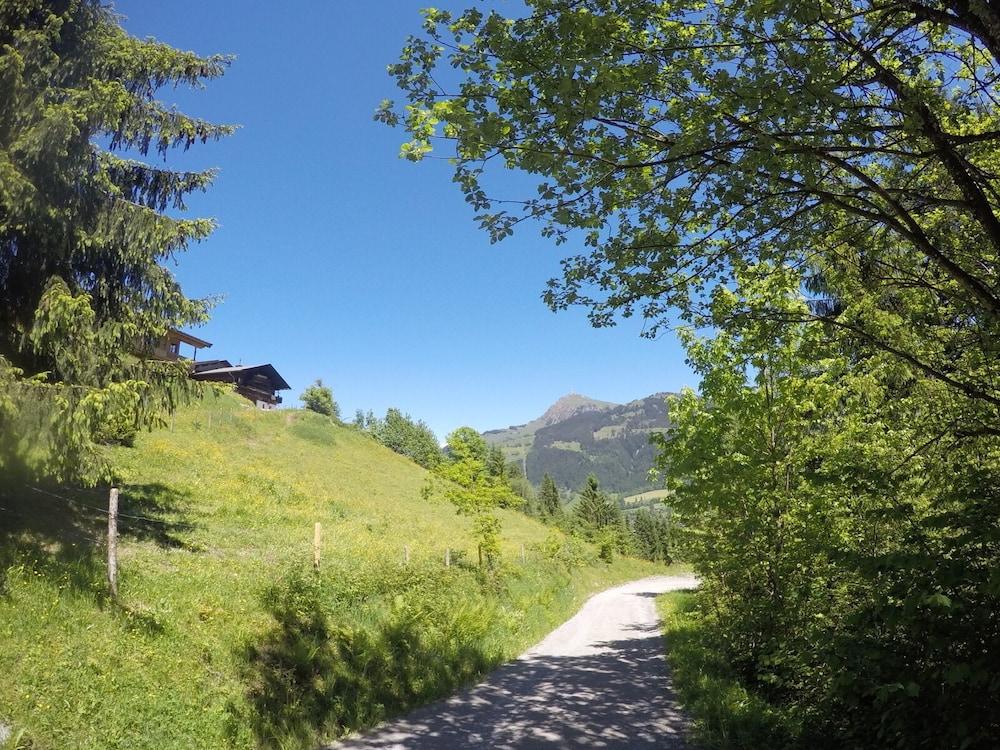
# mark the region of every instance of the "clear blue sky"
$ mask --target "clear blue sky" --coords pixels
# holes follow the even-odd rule
[[[442,162],[410,163],[397,157],[402,134],[371,120],[380,99],[398,97],[384,67],[395,60],[407,34],[420,29],[419,11],[429,0],[380,0],[371,3],[172,0],[116,0],[129,32],[204,54],[219,52],[238,56],[228,73],[202,91],[164,89],[161,98],[190,114],[243,126],[234,137],[168,158],[168,164],[183,168],[216,166],[222,171],[213,189],[190,200],[192,214],[216,217],[218,232],[180,257],[175,271],[189,296],[224,295],[209,324],[194,332],[215,344],[206,354],[246,364],[272,362],[293,387],[284,393],[285,405],[297,405],[299,392],[317,376],[332,387],[347,419],[360,407],[380,414],[393,405],[427,421],[439,437],[464,424],[483,430],[528,421],[567,391],[620,402],[695,383],[678,344],[670,335],[653,342],[638,337],[638,321],[603,330],[591,329],[582,310],[552,314],[539,299],[547,279],[558,274],[560,258],[575,251],[571,244],[556,247],[530,226],[496,246],[489,245]]]

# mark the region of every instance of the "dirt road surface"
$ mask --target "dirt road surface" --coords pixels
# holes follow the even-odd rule
[[[663,576],[643,579],[596,594],[574,616],[528,652],[489,675],[485,681],[457,695],[422,708],[405,717],[390,722],[361,737],[331,745],[328,750],[461,750],[469,748],[504,750],[574,748],[683,750],[686,723],[672,692],[654,598],[667,591],[697,586],[695,578]]]

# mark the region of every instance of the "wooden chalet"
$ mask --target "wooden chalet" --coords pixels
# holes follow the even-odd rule
[[[161,341],[153,348],[152,357],[159,360],[174,361],[184,358],[196,361],[199,349],[210,348],[212,344],[190,334],[172,328]],[[182,344],[191,346],[190,356],[186,355],[182,350]]]
[[[283,401],[277,391],[291,389],[288,384],[271,364],[248,366],[233,366],[228,360],[220,359],[197,361],[197,354],[200,349],[210,348],[212,344],[185,332],[173,329],[151,351],[152,358],[168,361],[191,360],[190,377],[195,380],[220,382],[233,384],[237,392],[261,408],[268,409],[274,408]],[[182,345],[190,348],[190,356],[182,349]]]
[[[234,366],[226,360],[210,360],[192,364],[191,378],[197,380],[230,383],[234,385],[236,392],[253,402],[259,407],[265,409],[273,409],[283,401],[276,391],[291,389],[288,384],[271,364],[248,366]]]

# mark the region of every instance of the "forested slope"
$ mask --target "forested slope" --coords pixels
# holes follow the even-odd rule
[[[662,432],[668,428],[666,393],[659,393],[624,404],[614,404],[587,399],[571,404],[574,408],[556,409],[572,397],[563,397],[540,418],[521,426],[485,432],[484,437],[489,443],[501,446],[510,459],[525,463],[528,478],[537,485],[545,474],[549,474],[561,488],[576,490],[583,486],[589,474],[594,474],[606,490],[624,495],[640,492],[653,488],[647,474],[654,464],[655,451],[650,442],[650,434]]]

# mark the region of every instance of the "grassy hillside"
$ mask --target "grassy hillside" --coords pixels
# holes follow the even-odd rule
[[[0,720],[41,748],[140,748],[307,747],[445,693],[520,651],[570,614],[590,591],[657,570],[638,561],[579,565],[570,576],[563,561],[581,556],[543,526],[515,512],[504,513],[505,567],[499,579],[485,578],[474,565],[475,549],[467,520],[456,516],[451,506],[421,499],[425,471],[362,435],[308,412],[259,412],[228,395],[181,411],[170,428],[139,437],[134,448],[115,448],[114,460],[122,476],[120,601],[105,598],[104,544],[106,492],[6,486],[0,499]],[[311,571],[313,525],[323,526],[323,564],[318,576]],[[442,557],[448,546],[456,563],[445,570]],[[519,562],[522,543],[528,550],[528,564]],[[404,544],[410,548],[410,565],[403,565]]]

